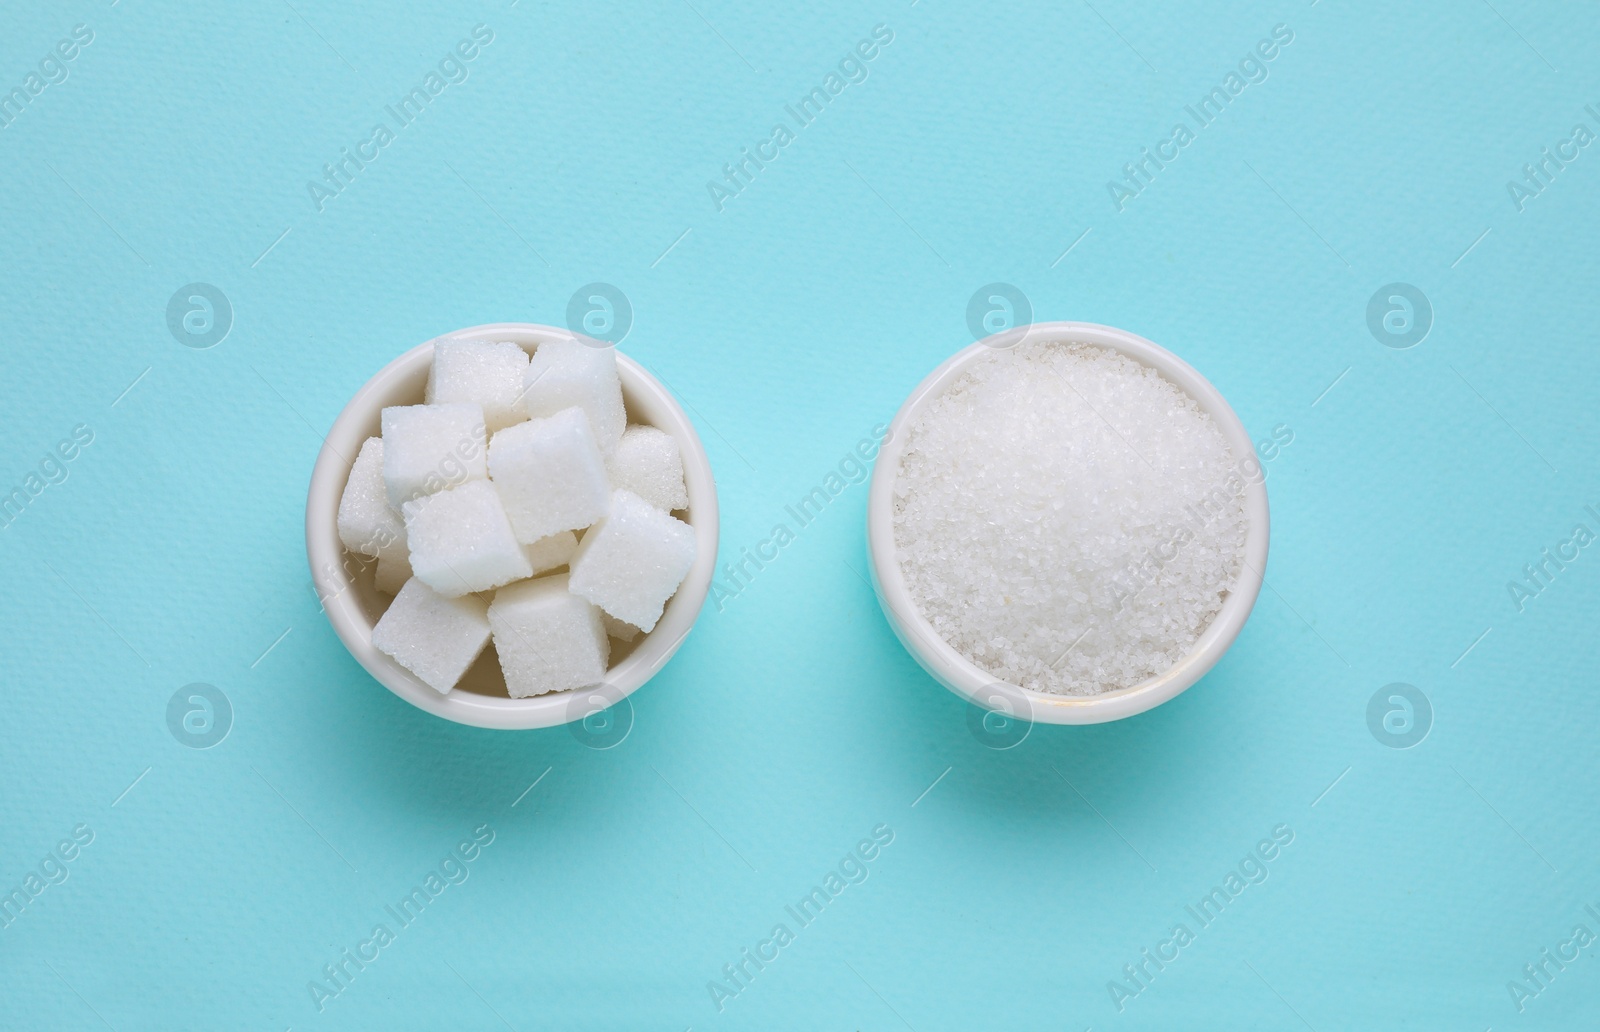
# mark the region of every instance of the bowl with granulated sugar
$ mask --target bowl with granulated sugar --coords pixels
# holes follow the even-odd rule
[[[874,588],[890,626],[914,658],[941,684],[978,705],[1036,722],[1082,724],[1121,719],[1166,702],[1199,680],[1237,639],[1259,594],[1268,551],[1269,519],[1263,472],[1245,428],[1217,389],[1174,353],[1127,331],[1088,323],[1052,322],[1020,327],[969,346],[935,369],[901,406],[875,464],[868,502],[868,539]]]

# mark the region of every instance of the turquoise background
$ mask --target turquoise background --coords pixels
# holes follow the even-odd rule
[[[239,5],[12,2],[0,51],[0,89],[10,90],[78,23],[95,37],[0,135],[0,492],[16,487],[81,423],[94,437],[0,534],[4,746],[0,760],[0,890],[16,886],[79,824],[94,840],[0,934],[0,1026],[19,1029],[1285,1029],[1571,1029],[1600,1002],[1593,944],[1518,1009],[1507,984],[1583,924],[1600,935],[1594,757],[1600,551],[1587,549],[1519,612],[1505,585],[1600,506],[1594,457],[1600,148],[1588,147],[1520,212],[1506,185],[1581,122],[1600,133],[1600,35],[1591,6],[1551,3],[1238,2],[1198,9],[1110,0],[1010,9],[947,3],[438,4],[403,14],[306,0]],[[1112,323],[1172,348],[1220,387],[1258,441],[1287,426],[1294,438],[1268,465],[1274,531],[1268,581],[1243,636],[1207,679],[1159,710],[1108,726],[1038,728],[1002,752],[969,734],[965,704],[923,675],[891,636],[865,580],[864,486],[850,486],[721,612],[709,606],[673,664],[633,698],[633,732],[613,750],[589,749],[565,729],[503,734],[450,725],[411,708],[364,674],[331,632],[309,585],[301,513],[320,434],[367,377],[403,350],[450,329],[502,319],[562,324],[573,291],[595,280],[617,285],[635,309],[624,347],[690,405],[719,477],[724,559],[754,545],[944,358],[968,342],[967,301],[985,283],[1015,284],[1040,318]],[[319,212],[306,188],[479,23],[495,35],[450,87]],[[895,34],[853,84],[719,212],[706,186],[881,23]],[[1107,188],[1280,23],[1295,34],[1267,71],[1120,212]],[[319,1011],[308,986],[480,825],[495,835],[468,869]],[[199,351],[168,332],[168,298],[192,281],[216,285],[233,307],[227,338]],[[1397,351],[1368,331],[1367,301],[1391,281],[1419,287],[1434,312],[1427,338]],[[168,730],[167,700],[194,681],[216,686],[233,710],[227,738],[199,751]],[[1431,700],[1432,728],[1415,748],[1391,749],[1368,727],[1368,699],[1398,681]],[[880,823],[895,837],[809,928],[785,912]],[[1186,912],[1280,824],[1294,839],[1208,928]],[[783,920],[797,937],[719,1013],[706,985]],[[1183,921],[1196,937],[1119,1012],[1107,984]]]

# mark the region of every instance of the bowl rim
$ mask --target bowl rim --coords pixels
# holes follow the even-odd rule
[[[1261,591],[1268,552],[1270,521],[1266,489],[1253,441],[1230,405],[1209,381],[1175,354],[1149,340],[1119,328],[1086,322],[1047,321],[1013,328],[965,347],[940,364],[914,389],[898,411],[876,459],[867,502],[869,566],[875,591],[892,630],[918,663],[941,684],[976,705],[1040,723],[1089,724],[1121,719],[1146,711],[1177,696],[1209,671],[1239,636]],[[971,662],[941,638],[912,602],[897,559],[893,531],[893,492],[911,421],[979,357],[1030,339],[1089,343],[1114,350],[1153,368],[1196,400],[1216,421],[1242,469],[1245,455],[1257,465],[1257,476],[1245,476],[1244,506],[1247,523],[1243,569],[1222,606],[1188,655],[1165,672],[1139,684],[1093,696],[1066,696],[1026,689],[1001,681]]]
[[[574,339],[572,331],[541,324],[503,322],[478,325],[438,335],[404,352],[384,366],[352,396],[328,430],[311,474],[305,514],[306,545],[315,591],[334,631],[357,662],[391,692],[422,710],[454,722],[484,728],[514,730],[555,726],[582,718],[633,693],[663,668],[693,627],[709,591],[715,567],[719,527],[715,481],[703,443],[685,411],[669,390],[639,363],[618,350],[617,365],[625,396],[650,410],[651,424],[672,434],[679,441],[696,543],[696,560],[657,624],[618,665],[609,669],[604,684],[516,700],[455,690],[443,696],[371,644],[372,621],[359,603],[337,531],[337,508],[356,454],[397,385],[431,363],[435,343],[444,340],[476,342],[513,341],[526,349],[548,341]]]

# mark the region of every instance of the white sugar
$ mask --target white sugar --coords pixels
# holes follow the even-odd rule
[[[372,437],[363,443],[349,475],[337,512],[337,529],[342,542],[351,551],[372,557],[405,552],[404,528],[399,514],[390,507],[383,474],[384,451],[382,438]]]
[[[578,545],[577,536],[570,530],[557,533],[523,546],[523,550],[532,568],[532,575],[537,576],[566,565],[570,560]]]
[[[669,512],[683,510],[689,505],[680,449],[675,437],[656,427],[637,425],[627,428],[606,464],[612,487],[629,490],[654,506]]]
[[[531,564],[515,536],[497,491],[489,481],[477,480],[405,503],[402,508],[409,548],[409,560],[416,577],[447,598],[488,590],[532,575]]]
[[[468,342],[445,339],[436,343],[425,399],[428,404],[447,403],[473,403],[482,406],[487,434],[491,434],[524,418],[519,412],[524,373],[529,361],[527,353],[514,342]]]
[[[513,584],[497,591],[486,613],[510,697],[523,698],[601,683],[607,671],[609,644],[598,608],[567,590],[567,575],[556,575]]]
[[[1147,366],[1112,351],[1085,344],[1042,341],[984,354],[911,423],[895,487],[895,540],[902,572],[916,608],[953,648],[999,680],[1037,691],[1085,696],[1134,685],[1166,671],[1188,654],[1219,609],[1242,567],[1246,525],[1243,498],[1248,476],[1259,471],[1250,455],[1241,467],[1212,418],[1189,395]]]
[[[609,454],[620,440],[625,428],[626,414],[614,348],[593,346],[569,339],[548,341],[539,345],[524,373],[524,390],[519,406],[532,418],[548,417],[574,405],[581,407],[589,419],[595,439],[602,451]]]
[[[693,528],[624,489],[614,491],[607,516],[586,532],[570,561],[570,591],[596,605],[615,618],[646,631],[652,630],[693,564],[697,550]]]
[[[448,693],[492,640],[511,698],[524,698],[603,682],[614,641],[625,648],[652,631],[695,560],[695,529],[671,514],[688,510],[683,458],[678,438],[654,426],[629,426],[615,350],[566,339],[543,343],[531,358],[515,343],[456,342],[447,338],[436,343],[424,403],[383,407],[380,436],[364,442],[347,480],[336,519],[341,542],[353,556],[378,559],[372,582],[382,596],[393,596],[372,637],[375,645],[436,690]]]
[[[601,616],[602,622],[608,636],[624,643],[633,641],[642,631],[637,627],[613,617],[601,610]]]
[[[489,473],[502,498],[518,540],[528,545],[559,532],[585,529],[606,514],[610,492],[604,460],[583,410],[575,405],[549,416],[520,423],[494,434],[489,447]]]
[[[380,414],[383,473],[390,504],[398,509],[404,502],[487,476],[484,415],[482,407],[473,403],[443,403],[430,405],[385,407]]]
[[[389,655],[437,691],[447,694],[471,666],[491,639],[486,603],[474,596],[447,598],[436,593],[420,580],[414,578],[406,582],[374,629],[372,639],[374,647]]]

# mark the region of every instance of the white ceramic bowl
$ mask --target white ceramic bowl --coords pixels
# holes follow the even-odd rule
[[[695,529],[696,560],[655,628],[625,646],[613,640],[611,666],[603,687],[518,699],[509,698],[491,646],[452,692],[442,696],[371,644],[372,630],[391,600],[374,588],[372,566],[359,564],[346,553],[336,531],[337,508],[353,461],[365,439],[379,433],[382,407],[422,403],[435,343],[431,340],[408,351],[382,369],[356,393],[330,428],[313,470],[306,508],[306,541],[314,582],[331,625],[350,652],[373,677],[414,706],[455,722],[487,728],[520,729],[552,726],[587,717],[597,708],[597,698],[613,704],[643,685],[667,663],[695,622],[712,582],[718,543],[718,510],[715,486],[706,452],[689,418],[668,391],[642,367],[619,352],[617,362],[629,423],[649,424],[670,433],[679,441],[689,499],[688,511],[678,514]],[[473,327],[444,335],[458,341],[514,341],[530,352],[543,341],[573,337],[567,330],[533,324],[501,323]]]
[[[1232,408],[1209,382],[1174,354],[1149,341],[1122,330],[1089,323],[1049,322],[1016,328],[967,347],[939,366],[916,388],[898,412],[876,460],[868,497],[868,538],[873,585],[892,630],[919,664],[943,685],[977,705],[1035,722],[1066,724],[1100,723],[1135,715],[1171,699],[1200,679],[1232,645],[1246,622],[1260,590],[1268,551],[1269,519],[1267,495],[1261,477],[1247,477],[1244,505],[1248,526],[1241,575],[1189,655],[1165,673],[1137,685],[1086,697],[1065,696],[1028,690],[999,682],[945,642],[916,608],[906,588],[896,552],[893,522],[894,488],[910,426],[926,404],[938,396],[975,360],[994,348],[1011,346],[1023,339],[1085,342],[1115,350],[1151,367],[1194,398],[1215,420],[1239,463],[1255,459],[1253,443]]]

